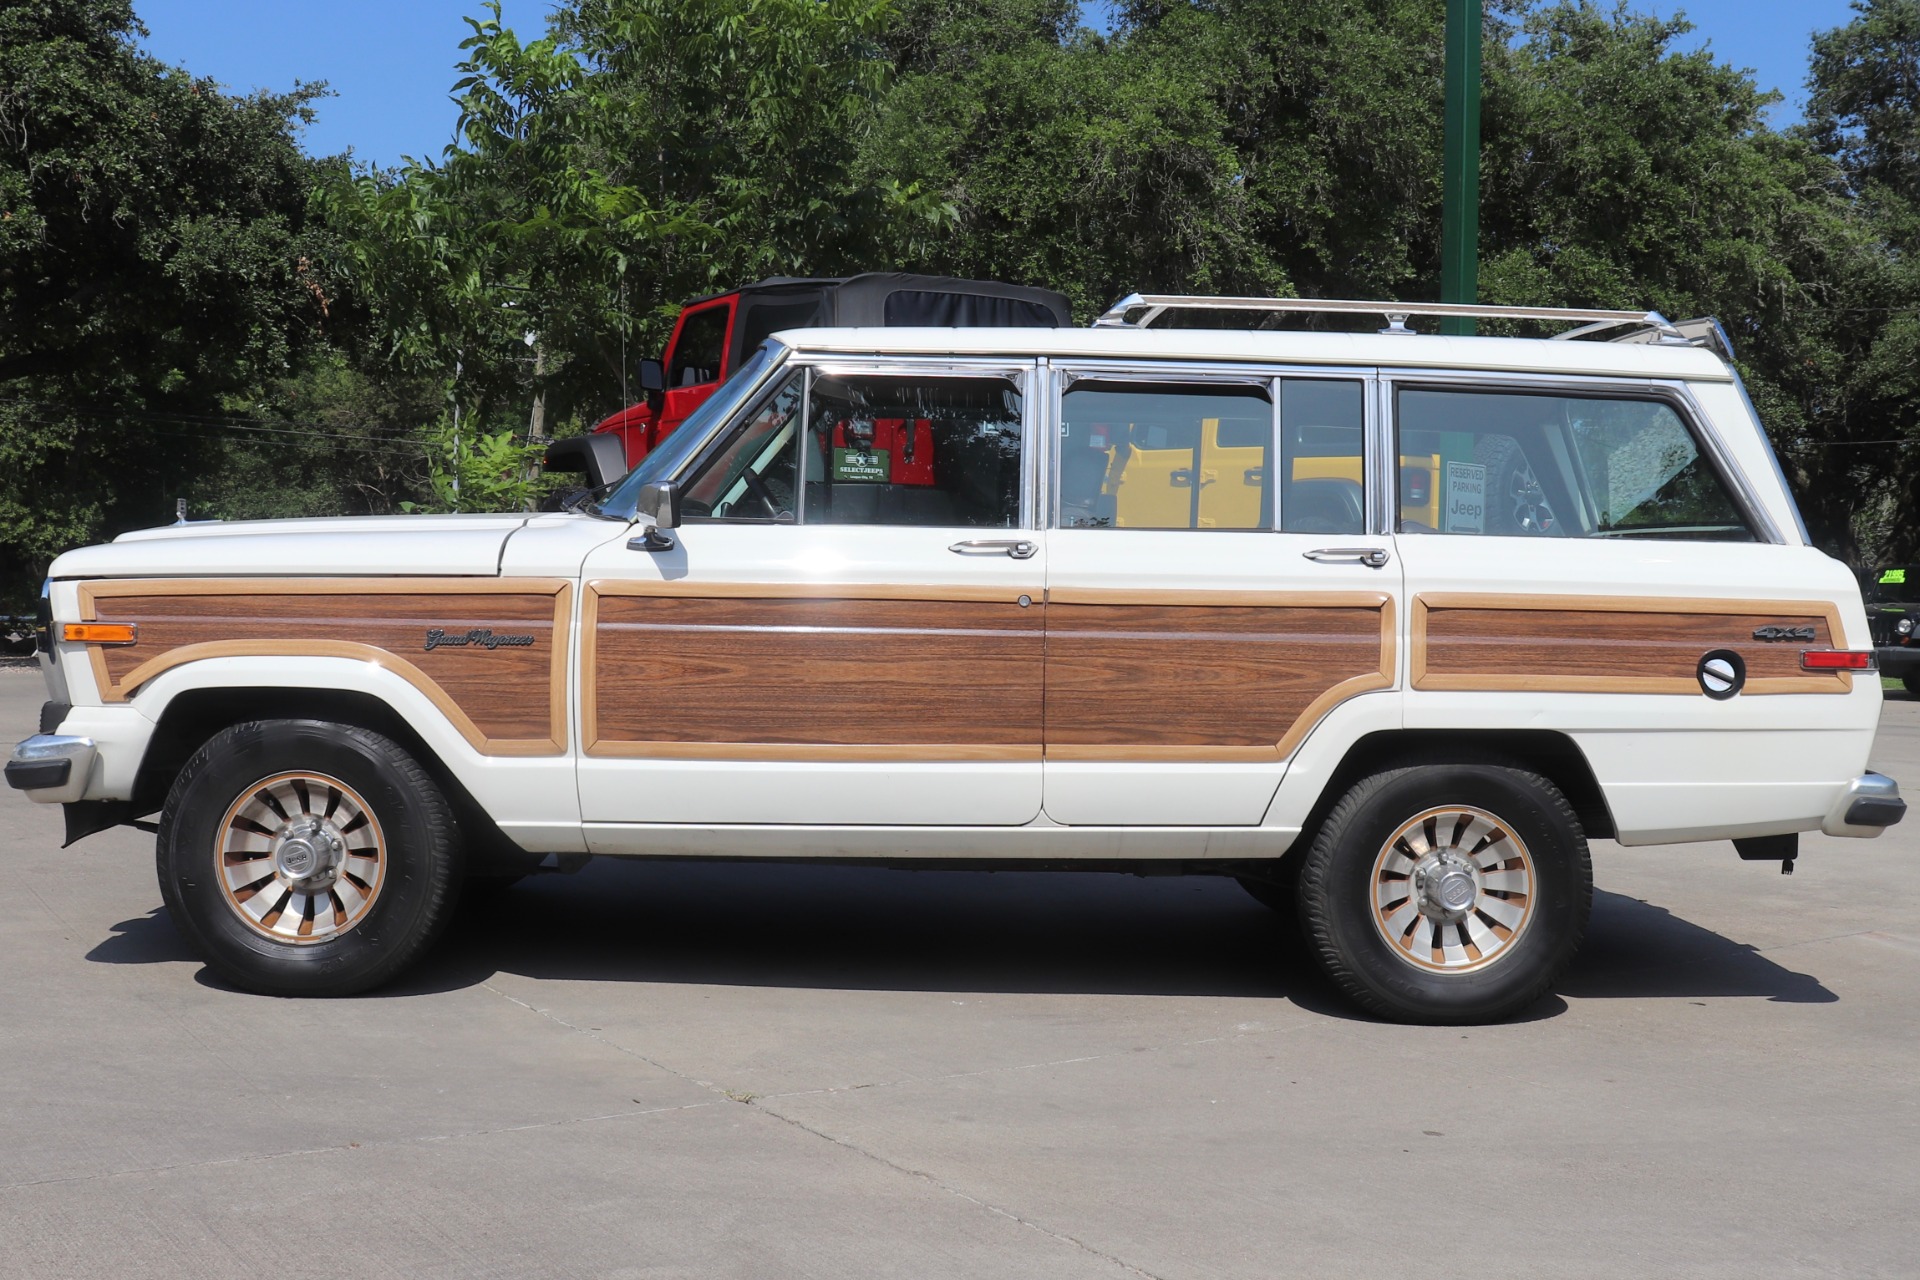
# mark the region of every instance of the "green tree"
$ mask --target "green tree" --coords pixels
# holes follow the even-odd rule
[[[847,143],[888,71],[873,40],[886,0],[574,0],[553,14],[549,35],[527,42],[501,24],[497,4],[473,23],[455,90],[461,105],[458,143],[440,159],[332,185],[324,204],[349,240],[350,286],[367,296],[390,355],[404,368],[464,371],[458,391],[464,408],[495,429],[508,425],[505,404],[539,402],[547,417],[594,416],[619,406],[627,365],[660,343],[680,300],[762,275],[833,270],[858,258],[879,218],[914,212],[915,192],[883,183],[863,187],[849,180]]]
[[[0,0],[0,599],[28,599],[48,558],[105,531],[166,519],[175,497],[206,462],[209,433],[191,419],[220,410],[223,397],[284,375],[325,323],[328,298],[313,266],[326,249],[326,236],[305,214],[317,164],[299,153],[294,137],[320,87],[237,98],[141,52],[133,41],[142,31],[126,0]]]
[[[1805,451],[1821,464],[1819,480],[1810,482],[1816,504],[1834,507],[1834,522],[1850,512],[1861,561],[1910,561],[1920,556],[1920,304],[1920,122],[1920,0],[1856,0],[1854,20],[1813,40],[1806,135],[1836,161],[1844,178],[1844,190],[1873,241],[1866,255],[1838,265],[1855,275],[1871,272],[1871,287],[1851,290],[1832,316],[1836,360],[1802,396],[1808,419],[1819,428]]]

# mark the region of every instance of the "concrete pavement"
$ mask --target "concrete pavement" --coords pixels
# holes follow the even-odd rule
[[[1088,875],[939,873],[597,861],[578,876],[542,878],[464,910],[447,941],[398,987],[351,1001],[281,1001],[225,990],[185,949],[158,903],[150,836],[122,828],[60,851],[59,813],[0,795],[0,1276],[195,1276],[1040,1277],[1909,1275],[1920,1168],[1920,820],[1872,843],[1805,837],[1798,875],[1736,860],[1729,845],[1594,852],[1600,890],[1588,945],[1558,995],[1513,1025],[1460,1029],[1390,1027],[1354,1016],[1306,967],[1279,954],[1274,919],[1229,881]],[[1876,765],[1920,792],[1920,703],[1888,703]],[[0,742],[30,733],[42,690],[36,673],[0,670]]]

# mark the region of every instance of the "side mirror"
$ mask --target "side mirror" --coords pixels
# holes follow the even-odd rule
[[[638,495],[637,508],[640,514],[652,517],[655,527],[663,530],[675,528],[681,523],[681,490],[675,482],[667,481],[645,484]]]
[[[663,404],[666,384],[665,371],[662,362],[656,359],[643,359],[640,363],[638,371],[640,388],[645,402],[655,413],[659,413]]]
[[[597,488],[624,475],[627,471],[624,446],[619,436],[611,433],[590,433],[556,440],[547,448],[544,461],[545,470],[566,473],[585,473],[587,488]]]

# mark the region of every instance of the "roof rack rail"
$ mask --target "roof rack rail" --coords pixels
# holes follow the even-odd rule
[[[1223,310],[1374,315],[1388,322],[1382,333],[1412,333],[1405,323],[1409,317],[1463,317],[1479,319],[1521,319],[1574,322],[1580,327],[1553,336],[1563,339],[1582,337],[1619,327],[1630,331],[1611,341],[1695,343],[1695,339],[1657,312],[1597,309],[1313,299],[1135,294],[1120,299],[1094,322],[1094,327],[1147,327],[1169,310]]]

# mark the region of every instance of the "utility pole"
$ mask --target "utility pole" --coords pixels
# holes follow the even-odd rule
[[[1445,111],[1441,302],[1469,304],[1477,301],[1477,261],[1483,0],[1447,0],[1445,38]],[[1470,335],[1476,331],[1475,321],[1465,318],[1442,318],[1439,329],[1443,334]]]

